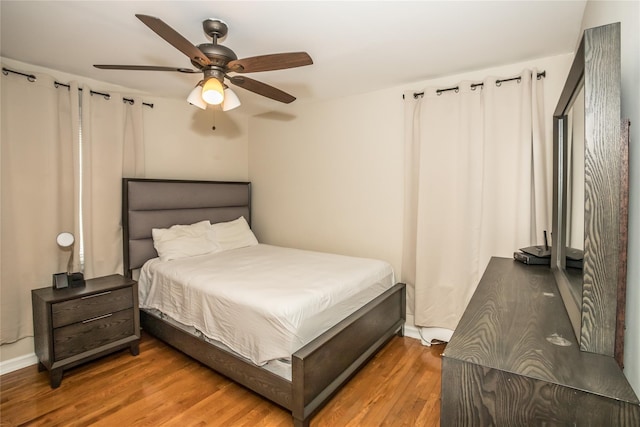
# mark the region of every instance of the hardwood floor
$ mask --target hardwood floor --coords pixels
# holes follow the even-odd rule
[[[223,377],[158,340],[143,333],[139,355],[135,357],[125,350],[65,372],[61,386],[53,391],[49,386],[48,372],[38,372],[36,365],[0,376],[0,425],[5,426],[127,426],[292,426],[292,419],[289,412]],[[358,426],[438,426],[440,414],[441,359],[443,344],[425,348],[415,339],[395,337],[311,420],[311,427]]]

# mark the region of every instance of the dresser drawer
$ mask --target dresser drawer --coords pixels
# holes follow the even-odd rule
[[[129,308],[133,307],[133,296],[131,287],[127,287],[84,296],[79,298],[52,304],[52,326],[56,328],[74,323],[79,322]]]
[[[134,309],[128,309],[113,313],[110,313],[59,328],[53,330],[54,349],[54,358],[57,361],[85,352],[130,336],[135,335],[134,328]]]

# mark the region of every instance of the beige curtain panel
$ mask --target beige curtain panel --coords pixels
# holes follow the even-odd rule
[[[122,257],[121,202],[121,177],[144,177],[144,153],[142,100],[132,96],[133,104],[121,101],[123,95],[114,92],[109,99],[99,95],[91,95],[90,88],[85,88],[82,93],[83,152],[82,197],[84,257],[84,271],[86,279],[123,272]]]
[[[536,70],[525,70],[520,76],[520,82],[512,81],[496,86],[496,78],[485,78],[483,85],[472,90],[471,82],[460,82],[458,91],[446,91],[438,95],[436,89],[426,89],[423,96],[414,98],[412,93],[405,94],[406,173],[405,178],[405,219],[402,279],[414,288],[411,294],[416,326],[454,330],[491,256],[512,257],[513,251],[532,244],[542,243],[544,230],[550,229],[551,185],[550,177],[551,151],[544,139],[542,80],[536,80]]]
[[[77,227],[74,203],[78,170],[74,161],[78,138],[78,91],[76,83],[68,88],[55,88],[53,79],[48,76],[36,74],[36,82],[31,82],[22,76],[10,74],[2,75],[1,102],[2,137],[1,144],[1,245],[0,262],[1,344],[11,343],[33,334],[30,289],[51,286],[52,273],[66,271],[69,253],[61,251],[56,244],[56,235],[62,231],[76,232]]]

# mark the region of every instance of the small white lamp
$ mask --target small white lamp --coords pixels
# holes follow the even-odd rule
[[[60,289],[69,287],[84,286],[85,284],[84,278],[82,273],[73,273],[73,267],[74,247],[75,239],[72,233],[67,232],[63,232],[57,235],[56,241],[59,247],[65,250],[70,250],[70,256],[67,265],[67,271],[64,273],[59,273],[53,274],[53,280],[52,285],[54,289]]]

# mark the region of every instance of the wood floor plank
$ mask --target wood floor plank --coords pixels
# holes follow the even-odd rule
[[[30,426],[182,426],[285,427],[292,426],[291,413],[220,375],[151,336],[143,333],[139,355],[134,357],[126,349],[65,372],[61,386],[51,390],[47,372],[38,372],[36,365],[0,376],[0,426]],[[357,426],[438,426],[440,413],[441,356],[444,346],[422,347],[417,339],[394,337],[331,401],[312,418],[311,427]]]

